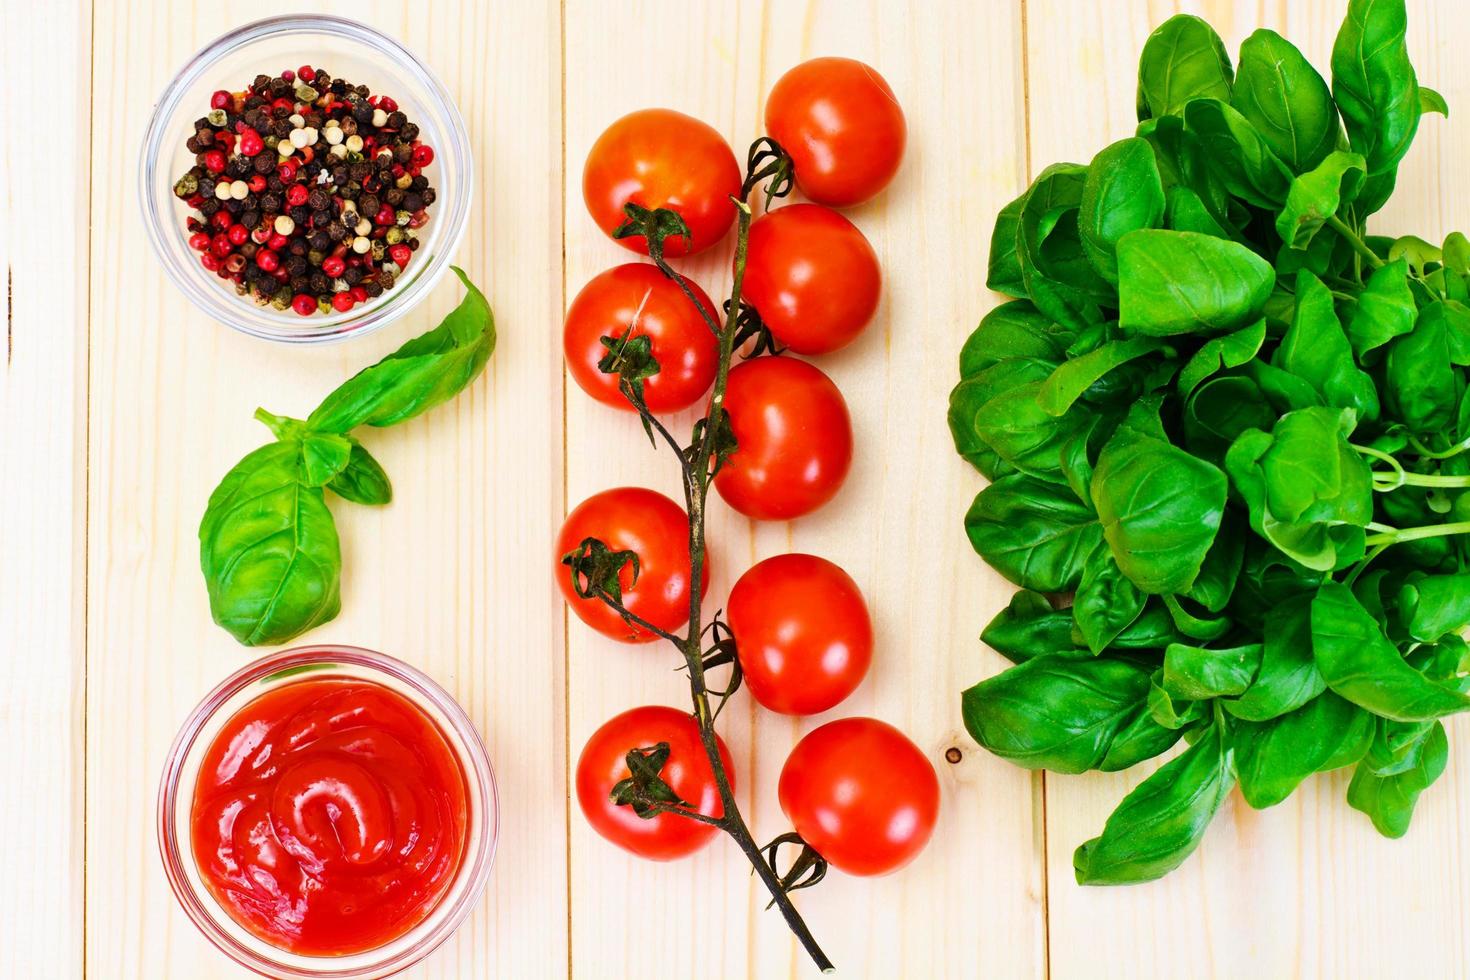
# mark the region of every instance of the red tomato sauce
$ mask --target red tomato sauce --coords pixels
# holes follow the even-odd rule
[[[405,934],[428,915],[452,885],[464,857],[468,825],[467,780],[459,760],[435,721],[399,693],[375,682],[330,677],[306,679],[279,687],[249,702],[230,719],[206,752],[195,791],[191,813],[193,854],[206,885],[233,918],[252,933],[276,947],[304,955],[346,955],[379,947]]]

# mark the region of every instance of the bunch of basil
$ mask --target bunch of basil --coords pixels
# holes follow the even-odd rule
[[[1441,246],[1365,235],[1365,220],[1386,202],[1423,112],[1446,110],[1439,95],[1418,85],[1406,52],[1404,0],[1353,0],[1333,51],[1331,87],[1286,39],[1263,29],[1245,41],[1235,70],[1218,35],[1198,17],[1175,16],[1147,39],[1139,69],[1137,134],[1105,148],[1087,165],[1052,165],[996,220],[987,284],[1016,299],[991,311],[964,346],[948,416],[958,452],[990,479],[965,518],[974,549],[1021,589],[981,637],[1016,665],[963,693],[964,722],[979,744],[1019,765],[1065,773],[1122,770],[1186,742],[1188,747],[1134,789],[1073,860],[1081,884],[1153,880],[1181,864],[1235,784],[1252,807],[1279,804],[1310,774],[1356,765],[1347,800],[1390,837],[1405,833],[1417,796],[1445,770],[1447,745],[1440,717],[1468,708],[1464,628],[1470,621],[1470,307],[1470,242],[1456,233]]]
[[[379,464],[350,432],[360,425],[384,427],[410,419],[454,397],[481,373],[496,344],[493,317],[486,299],[458,267],[454,269],[468,292],[463,301],[435,329],[416,338],[338,387],[304,421],[274,416],[260,408],[255,415],[273,431],[278,440],[247,455],[225,476],[211,496],[199,528],[200,558],[214,620],[246,646],[279,644],[334,618],[340,610],[340,546],[334,519],[325,502],[325,489],[355,503],[381,505],[391,501],[391,483]]]

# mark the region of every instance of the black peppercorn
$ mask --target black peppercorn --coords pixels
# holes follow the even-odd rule
[[[370,88],[364,84],[358,84],[354,90],[359,97],[365,99],[369,97],[371,93]]]
[[[297,206],[289,209],[288,213],[297,226],[301,226],[305,225],[309,219],[310,211],[304,206]]]
[[[407,143],[397,145],[393,151],[393,156],[394,162],[400,165],[406,165],[411,161],[412,155],[412,147]]]
[[[307,244],[301,239],[291,239],[287,247],[290,254],[292,255],[304,257],[308,251]]]
[[[382,269],[379,273],[378,281],[381,285],[383,289],[391,289],[395,283],[395,279],[394,274],[386,269]]]
[[[327,208],[330,204],[331,198],[324,190],[319,187],[309,193],[308,200],[308,206],[314,211],[320,211]]]
[[[263,176],[269,174],[274,168],[274,163],[268,153],[262,152],[255,157],[252,167],[255,173]]]
[[[310,287],[310,279],[303,274],[293,275],[290,281],[290,288],[292,293],[302,293],[307,291]]]
[[[341,223],[333,222],[326,227],[326,233],[332,242],[339,242],[347,237],[347,230]]]
[[[354,107],[352,111],[352,118],[361,126],[370,125],[374,114],[374,108],[366,103],[362,103]]]
[[[285,264],[288,274],[294,277],[302,276],[307,272],[308,264],[304,255],[289,255],[286,259]]]
[[[332,214],[327,210],[323,209],[312,212],[310,220],[312,228],[322,228],[332,221]]]
[[[330,91],[335,95],[340,96],[346,93],[348,87],[346,81],[339,79],[335,79],[331,82]]]
[[[313,292],[320,293],[330,292],[331,288],[331,279],[324,273],[320,271],[316,271],[310,275],[310,288]]]
[[[362,281],[363,273],[360,267],[355,266],[351,266],[344,269],[343,277],[350,286],[356,286]]]
[[[384,200],[387,204],[396,208],[400,204],[404,201],[405,193],[395,187],[388,190],[384,196]]]
[[[412,178],[411,187],[414,190],[422,191],[429,186],[427,178],[422,175],[419,175]]]
[[[354,229],[360,220],[359,216],[352,206],[344,208],[341,217],[341,223],[346,227]]]
[[[388,114],[386,122],[388,127],[394,130],[400,130],[407,122],[406,115],[400,111],[395,111]]]
[[[288,118],[282,117],[274,120],[271,125],[270,134],[280,139],[287,139],[292,131],[293,127]]]
[[[243,104],[248,118],[249,111],[259,108],[265,101],[257,95],[253,94],[246,97]]]
[[[411,191],[404,194],[402,201],[403,208],[411,212],[416,212],[423,209],[423,204],[422,196],[416,192]]]
[[[368,193],[362,196],[358,203],[359,213],[370,215],[375,215],[379,209],[381,202],[377,195]]]
[[[240,223],[248,229],[253,230],[259,225],[260,219],[260,212],[253,210],[245,210],[240,217]]]
[[[281,196],[278,193],[268,192],[261,196],[260,202],[261,208],[264,212],[272,214],[279,214],[283,203]]]
[[[377,281],[369,281],[364,284],[364,288],[370,298],[376,298],[382,294],[383,288]]]
[[[433,188],[425,188],[422,194],[423,198],[423,202],[426,207],[433,204],[436,198],[436,194]]]
[[[420,131],[418,124],[408,123],[401,128],[400,135],[404,140],[413,141],[419,137]]]
[[[220,210],[220,202],[215,197],[208,197],[199,205],[199,210],[206,218],[210,218]]]

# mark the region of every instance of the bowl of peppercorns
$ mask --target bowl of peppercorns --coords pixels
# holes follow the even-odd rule
[[[216,39],[192,58],[161,96],[145,134],[141,169],[142,204],[149,236],[171,280],[209,316],[252,336],[287,342],[324,342],[362,334],[393,321],[422,299],[440,278],[465,231],[473,187],[472,155],[463,120],[441,82],[400,43],[355,21],[315,15],[278,17],[255,22]]]

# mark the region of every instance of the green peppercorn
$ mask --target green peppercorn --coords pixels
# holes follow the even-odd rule
[[[223,109],[213,109],[207,114],[206,118],[211,126],[218,128],[224,127],[227,123],[228,119],[227,112]]]
[[[185,173],[174,186],[174,192],[178,198],[188,198],[198,191],[199,183],[197,178],[191,173]]]
[[[296,100],[303,103],[312,103],[319,97],[319,93],[315,89],[305,84],[296,86],[294,93]]]

